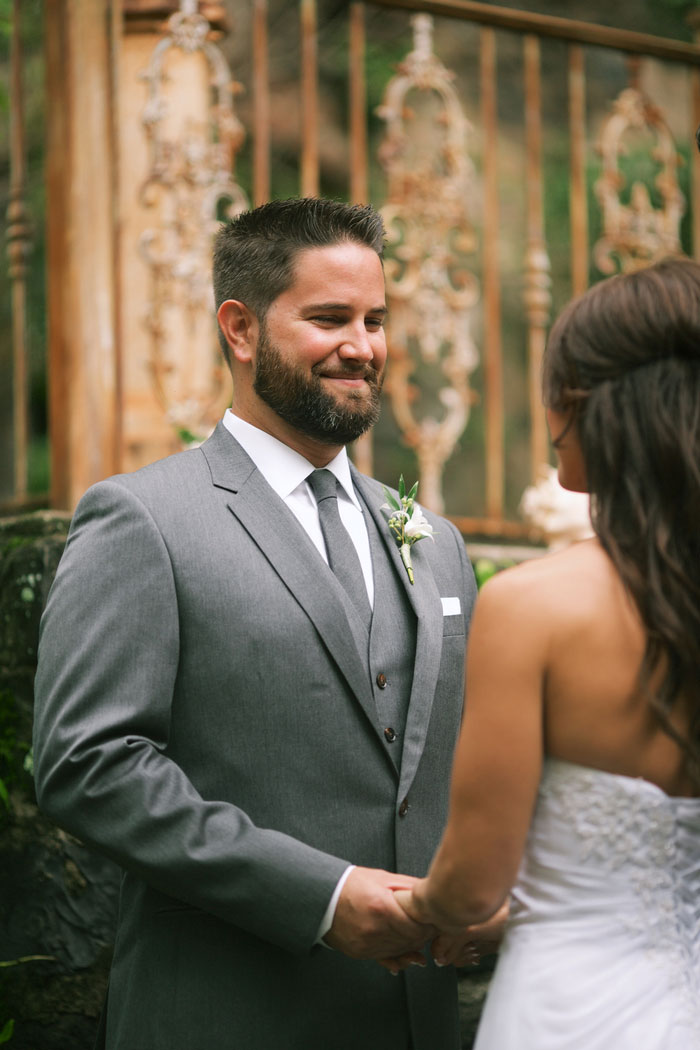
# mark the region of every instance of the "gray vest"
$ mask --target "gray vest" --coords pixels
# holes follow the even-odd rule
[[[406,594],[405,589],[393,566],[387,558],[385,545],[371,514],[365,510],[364,516],[369,536],[374,578],[374,604],[369,641],[368,658],[368,670],[380,722],[383,728],[388,750],[397,767],[400,768],[405,726],[413,678],[417,626],[415,614]]]
[[[387,555],[384,541],[374,520],[358,492],[363,509],[370,545],[374,584],[374,606],[369,634],[358,610],[344,588],[340,587],[341,598],[357,650],[367,660],[367,671],[387,750],[397,769],[400,769],[405,727],[413,679],[417,629],[416,617],[403,585]]]

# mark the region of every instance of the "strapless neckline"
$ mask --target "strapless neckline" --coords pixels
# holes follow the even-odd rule
[[[608,778],[612,781],[637,785],[658,793],[670,802],[679,803],[686,802],[700,804],[700,796],[694,796],[674,795],[667,792],[656,783],[642,776],[635,776],[628,774],[616,773],[598,768],[549,755],[544,758],[543,770],[552,769],[559,767],[563,772],[568,769],[573,772],[578,771],[582,773],[598,775],[603,779]]]

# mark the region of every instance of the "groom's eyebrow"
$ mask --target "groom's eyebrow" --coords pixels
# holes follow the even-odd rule
[[[316,303],[308,304],[303,308],[308,311],[346,311],[352,309],[350,303],[336,302],[327,302],[325,303]],[[365,312],[384,316],[388,313],[388,309],[384,303],[371,308]]]

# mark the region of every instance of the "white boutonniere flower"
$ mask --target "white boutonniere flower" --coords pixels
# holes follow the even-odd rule
[[[403,475],[401,475],[398,486],[399,500],[384,486],[383,491],[388,502],[380,509],[392,512],[387,522],[390,530],[399,548],[402,561],[406,569],[410,583],[414,584],[414,575],[411,556],[411,545],[424,538],[429,538],[434,541],[433,528],[429,523],[415,499],[418,488],[417,481],[407,494]]]

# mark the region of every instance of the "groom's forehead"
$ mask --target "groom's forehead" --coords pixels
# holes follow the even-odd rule
[[[277,298],[287,297],[325,303],[360,297],[368,300],[368,309],[379,310],[385,307],[385,286],[382,259],[372,248],[360,242],[346,240],[326,245],[304,247],[297,251],[290,268],[290,282]]]

